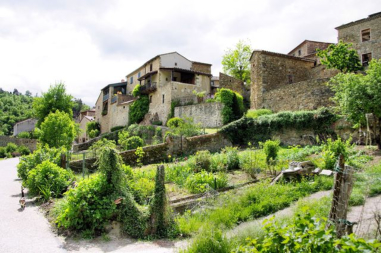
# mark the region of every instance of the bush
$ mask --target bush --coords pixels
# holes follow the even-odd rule
[[[176,128],[180,126],[184,123],[184,120],[178,117],[174,117],[170,119],[167,122],[167,126],[171,128]]]
[[[131,104],[129,112],[129,124],[140,123],[143,119],[146,114],[149,110],[149,99],[147,95],[142,95],[135,101]],[[138,84],[135,88],[138,86],[139,86]]]
[[[0,147],[0,158],[5,158],[6,156],[6,151],[5,147]]]
[[[321,146],[323,146],[322,153],[323,151],[324,167],[326,169],[333,170],[336,162],[341,153],[344,157],[345,161],[348,162],[349,156],[354,147],[355,146],[350,144],[351,140],[351,139],[346,140],[348,141],[343,141],[339,138],[333,142],[331,138],[330,138]]]
[[[185,183],[185,187],[189,190],[190,193],[201,193],[211,190],[209,189],[214,189],[216,190],[227,186],[228,182],[226,174],[222,173],[215,175],[213,173],[209,173],[205,171],[202,171],[202,172],[191,175],[188,177]]]
[[[70,172],[64,169],[49,161],[44,161],[29,172],[27,177],[26,186],[29,190],[32,195],[41,195],[46,201],[50,199],[50,197],[58,197],[62,196],[62,193],[65,192],[70,183],[74,180],[74,175]]]
[[[17,145],[13,143],[7,143],[6,147],[5,148],[6,153],[12,153],[16,151],[17,151]]]
[[[207,150],[203,150],[205,151],[198,151],[195,156],[194,158],[196,163],[195,166],[194,170],[195,172],[199,172],[203,170],[208,171],[210,170],[211,160],[211,155],[209,151]]]
[[[173,127],[171,128],[173,132],[177,135],[185,136],[186,137],[190,137],[195,136],[201,134],[201,125],[199,124],[194,124],[192,118],[187,118],[177,127]]]
[[[226,156],[226,160],[227,170],[235,170],[239,169],[239,160],[238,151],[237,147],[225,147],[223,150],[223,152]]]
[[[272,138],[273,133],[290,128],[298,130],[309,129],[314,130],[315,134],[326,133],[333,133],[330,129],[331,125],[338,117],[325,108],[314,111],[283,112],[281,112],[274,114],[260,116],[256,119],[244,117],[221,128],[220,132],[231,140],[235,144],[247,144],[248,142],[255,143],[261,141],[265,141]]]
[[[264,144],[260,143],[262,146],[263,144],[263,149],[266,155],[266,160],[267,164],[270,164],[271,162],[276,160],[278,156],[278,152],[280,148],[280,142],[277,140],[273,141],[271,140],[267,140]]]
[[[129,180],[129,185],[131,189],[131,192],[134,197],[135,201],[141,205],[146,204],[147,199],[148,199],[152,196],[154,191],[155,183],[153,180],[147,178],[141,177],[143,178]]]
[[[45,161],[49,161],[57,165],[59,165],[61,161],[61,155],[62,153],[66,153],[66,149],[64,148],[57,149],[55,148],[50,148],[47,146],[39,146],[37,150],[36,150],[31,154],[27,156],[21,157],[20,160],[19,164],[17,165],[17,169],[18,177],[22,179],[25,183],[26,182],[28,175],[28,173],[38,165]]]
[[[116,145],[114,140],[109,140],[105,138],[103,138],[97,141],[93,144],[90,146],[89,150],[96,152],[96,153],[101,149],[106,147],[111,148],[116,148]]]
[[[30,149],[26,146],[24,145],[22,145],[17,148],[17,152],[18,152],[22,155],[29,155],[31,153]]]
[[[131,136],[133,137],[130,137],[121,143],[123,150],[128,150],[135,149],[139,147],[143,147],[144,146],[144,142],[140,137],[136,136]]]
[[[100,132],[99,130],[95,129],[91,130],[90,129],[90,132],[88,132],[89,139],[90,137],[91,139],[96,137],[99,136]]]
[[[111,132],[114,132],[119,130],[125,128],[125,126],[116,126],[112,128],[111,127]]]
[[[20,132],[17,136],[17,138],[27,138],[25,139],[31,138],[31,133],[27,132]]]
[[[186,253],[199,253],[203,252],[218,253],[231,253],[231,246],[228,240],[222,233],[220,229],[216,229],[204,228],[194,239],[190,245],[184,250],[179,252]]]
[[[226,124],[238,119],[244,114],[244,110],[243,97],[239,94],[229,89],[223,88],[222,88],[218,90],[218,91],[215,95],[215,99],[220,102],[224,104],[224,107],[222,111],[223,123]]]
[[[271,110],[267,109],[259,109],[257,110],[248,110],[246,113],[246,117],[256,119],[254,118],[258,118],[260,116],[265,115],[269,115],[273,113]]]

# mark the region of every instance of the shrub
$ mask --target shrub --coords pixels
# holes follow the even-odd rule
[[[277,159],[279,148],[280,150],[280,142],[277,140],[273,141],[271,140],[267,140],[264,144],[261,143],[263,146],[263,149],[266,155],[266,161],[268,165],[269,163],[270,165],[271,161],[275,161]]]
[[[114,140],[109,140],[105,138],[103,138],[97,141],[93,144],[90,146],[89,150],[91,150],[97,153],[103,148],[107,147],[110,148],[116,148],[116,145]]]
[[[256,110],[248,110],[246,113],[246,117],[255,119],[256,118],[260,117],[259,116],[272,114],[273,112],[271,110],[267,109],[260,109]]]
[[[88,122],[86,126],[86,132],[90,139],[91,138],[95,138],[95,137],[99,136],[100,130],[100,125],[99,123],[95,121],[90,121],[92,122]]]
[[[6,153],[12,153],[16,151],[17,151],[17,145],[13,143],[7,143],[6,147],[5,148]]]
[[[176,117],[169,119],[167,122],[167,126],[171,128],[176,128],[180,126],[180,125],[184,123],[184,120],[178,117]]]
[[[216,175],[213,175],[215,174],[204,171],[202,171],[202,172],[191,175],[188,177],[185,183],[185,187],[191,192],[189,193],[202,193],[207,191],[210,189],[214,189],[216,190],[220,188],[226,187],[228,183],[227,177],[225,173],[220,173]]]
[[[140,137],[136,136],[133,136],[126,139],[126,140],[121,143],[123,150],[128,150],[135,149],[139,147],[143,147],[144,146],[144,142]]]
[[[333,142],[331,138],[330,138],[323,144],[323,149],[322,149],[324,161],[324,168],[332,170],[340,154],[344,156],[345,161],[349,162],[348,161],[350,153],[353,149],[353,145],[350,144],[351,140],[351,139],[346,140],[348,141],[343,141],[339,138]]]
[[[223,152],[226,156],[226,160],[227,170],[235,170],[239,169],[239,160],[238,151],[237,147],[225,147],[223,150]]]
[[[195,160],[195,166],[194,170],[195,172],[199,172],[203,170],[208,171],[210,170],[211,160],[211,155],[209,151],[207,150],[203,150],[205,151],[198,151],[196,154],[194,158]]]
[[[29,155],[31,153],[30,149],[26,146],[24,145],[22,145],[17,148],[17,152],[18,152],[22,155]]]
[[[163,138],[162,129],[161,127],[156,127],[155,130],[155,134],[153,138],[154,140],[153,144],[154,142],[154,144],[161,143]]]
[[[57,165],[59,165],[61,161],[61,155],[62,153],[66,153],[66,149],[64,148],[56,149],[58,148],[50,148],[47,146],[39,146],[37,150],[36,150],[31,154],[27,156],[21,157],[20,160],[19,164],[17,165],[17,169],[18,177],[22,179],[25,183],[26,182],[28,175],[29,171],[33,169],[38,165],[45,161],[49,161]]]
[[[187,118],[185,119],[184,119],[183,123],[182,123],[178,125],[180,126],[171,128],[175,134],[187,137],[190,137],[195,136],[201,134],[201,125],[199,124],[194,124],[192,118]]]
[[[67,188],[74,178],[74,175],[70,172],[64,169],[49,161],[44,161],[29,172],[27,178],[26,185],[32,195],[41,195],[46,201],[50,199],[50,197],[58,197],[62,196],[62,193],[66,191]]]
[[[31,138],[31,133],[27,132],[19,132],[21,133],[17,134],[17,138],[28,138],[26,139]]]
[[[99,136],[100,132],[98,129],[92,129],[94,130],[90,130],[90,132],[88,132],[89,139],[90,137],[91,139],[96,137]]]
[[[6,156],[6,151],[5,147],[0,147],[0,158],[5,158]]]
[[[219,253],[230,253],[232,249],[227,238],[223,235],[220,229],[216,229],[204,228],[193,240],[191,244],[184,250],[179,252],[186,253],[198,253],[202,252]]]
[[[141,95],[140,90],[141,92],[141,85],[139,84],[135,86],[132,92],[132,95],[135,97],[137,97]]]
[[[127,140],[130,136],[129,132],[126,130],[122,130],[124,131],[119,131],[118,134],[118,140],[119,146],[120,144],[123,149],[126,145],[126,142]]]
[[[224,104],[224,109],[223,107],[222,113],[223,123],[226,124],[238,119],[242,116],[244,112],[244,108],[243,99],[241,95],[229,89],[223,88],[222,88],[218,90],[218,91],[215,95],[215,99],[220,102]]]
[[[111,132],[114,132],[124,128],[124,126],[116,126],[111,128]]]
[[[129,112],[129,124],[140,123],[143,119],[146,114],[149,110],[149,99],[147,95],[143,95],[141,96],[131,104]],[[137,84],[136,88],[138,86]]]
[[[146,204],[147,199],[148,199],[152,196],[154,191],[155,183],[154,181],[143,177],[138,179],[133,179],[129,181],[129,185],[131,189],[132,193],[133,196],[137,203],[142,204],[140,205]]]

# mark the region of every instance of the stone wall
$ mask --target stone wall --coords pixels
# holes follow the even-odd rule
[[[219,127],[223,125],[222,114],[223,104],[216,102],[211,103],[204,103],[193,105],[184,106],[180,106],[175,108],[175,117],[186,118],[192,118],[195,124],[201,124],[202,127],[211,128]]]
[[[250,89],[246,87],[242,81],[240,80],[225,74],[221,73],[219,73],[219,88],[225,88],[230,89],[237,92],[243,96],[245,98],[249,100],[250,98]]]
[[[26,146],[32,151],[36,150],[37,146],[37,140],[33,139],[16,138],[7,136],[0,136],[0,145],[1,147],[5,147],[8,143],[14,143],[18,146],[24,145]]]
[[[211,64],[202,63],[196,62],[192,62],[192,65],[191,70],[196,72],[200,72],[204,73],[211,74]]]
[[[262,108],[262,98],[265,93],[271,90],[279,88],[290,83],[301,82],[310,79],[311,75],[311,69],[314,65],[314,61],[291,56],[264,51],[254,51],[251,59],[251,79],[252,83],[251,94],[251,109],[258,109]]]
[[[333,105],[329,98],[333,96],[334,94],[326,84],[329,79],[313,79],[309,80],[285,85],[277,89],[271,90],[263,94],[262,108],[270,109],[275,112],[282,111],[312,110],[318,109],[320,107]]]

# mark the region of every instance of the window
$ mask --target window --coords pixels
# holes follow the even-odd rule
[[[177,62],[176,61],[174,65],[177,66]]]
[[[214,81],[211,81],[211,86],[214,86]]]
[[[141,76],[141,73],[139,71],[138,73],[138,78],[142,77]]]
[[[133,84],[133,76],[131,76],[130,79],[130,84]]]
[[[298,56],[301,56],[301,50],[299,48],[298,52]]]
[[[149,100],[150,103],[152,103],[152,95],[150,95]]]
[[[362,30],[361,33],[362,42],[370,41],[370,29],[364,29],[366,30]]]
[[[163,93],[162,98],[162,103],[164,103],[165,99],[165,95]]]
[[[152,66],[152,62],[150,65],[150,71],[152,71],[153,67]]]
[[[368,54],[362,54],[362,65],[364,66],[368,66],[370,61],[372,60],[372,54],[370,53],[366,53]]]
[[[293,75],[288,75],[288,84],[292,84],[294,80],[293,79]]]

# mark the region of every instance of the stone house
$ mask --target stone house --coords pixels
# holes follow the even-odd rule
[[[352,46],[358,53],[361,61],[364,66],[368,65],[369,61],[374,58],[379,60],[381,57],[381,12],[367,16],[369,17],[362,19],[345,24],[335,28],[338,32],[338,40],[341,40],[347,43],[352,43]]]
[[[330,106],[332,103],[330,99],[334,93],[326,86],[326,82],[333,76],[337,74],[337,70],[328,70],[321,64],[316,54],[316,49],[325,49],[332,43],[305,40],[287,54],[283,54],[259,50],[254,50],[250,58],[251,66],[251,109],[255,109],[266,108],[274,111],[297,110],[312,110],[324,106]],[[379,59],[381,52],[381,13],[376,13],[365,19],[356,21],[337,27],[338,33],[338,39],[348,43],[352,43],[362,61],[363,65],[367,65],[370,59],[374,58]]]
[[[215,94],[219,88],[225,88],[230,89],[237,92],[242,95],[245,99],[250,100],[250,89],[245,86],[244,82],[234,77],[225,74],[220,72],[218,76],[213,76],[211,80],[211,95]]]
[[[13,130],[13,136],[15,136],[22,132],[29,132],[34,131],[35,127],[37,123],[37,119],[31,118],[15,123]]]
[[[204,92],[209,95],[211,88],[211,64],[198,62],[189,60],[177,52],[172,52],[158,55],[147,61],[137,69],[126,75],[126,81],[109,85],[103,88],[98,98],[96,105],[96,112],[95,119],[101,124],[101,133],[109,132],[112,127],[128,125],[129,106],[135,99],[131,94],[136,85],[141,85],[141,93],[149,96],[150,102],[148,116],[155,119],[155,121],[161,121],[165,124],[171,111],[171,102],[177,100],[183,104],[196,102],[197,98],[193,92]]]
[[[93,110],[89,110],[81,112],[80,111],[79,119],[79,123],[80,133],[79,133],[77,142],[79,143],[83,143],[89,140],[89,138],[86,131],[87,124],[95,120],[95,113],[96,113],[95,109],[91,109]]]
[[[117,83],[110,84],[104,87],[101,91],[96,103],[95,110],[95,119],[100,125],[101,133],[110,132],[113,127],[119,126],[123,126],[128,125],[128,121],[129,105],[136,99],[131,95],[127,94],[127,83],[123,79],[121,82]]]

